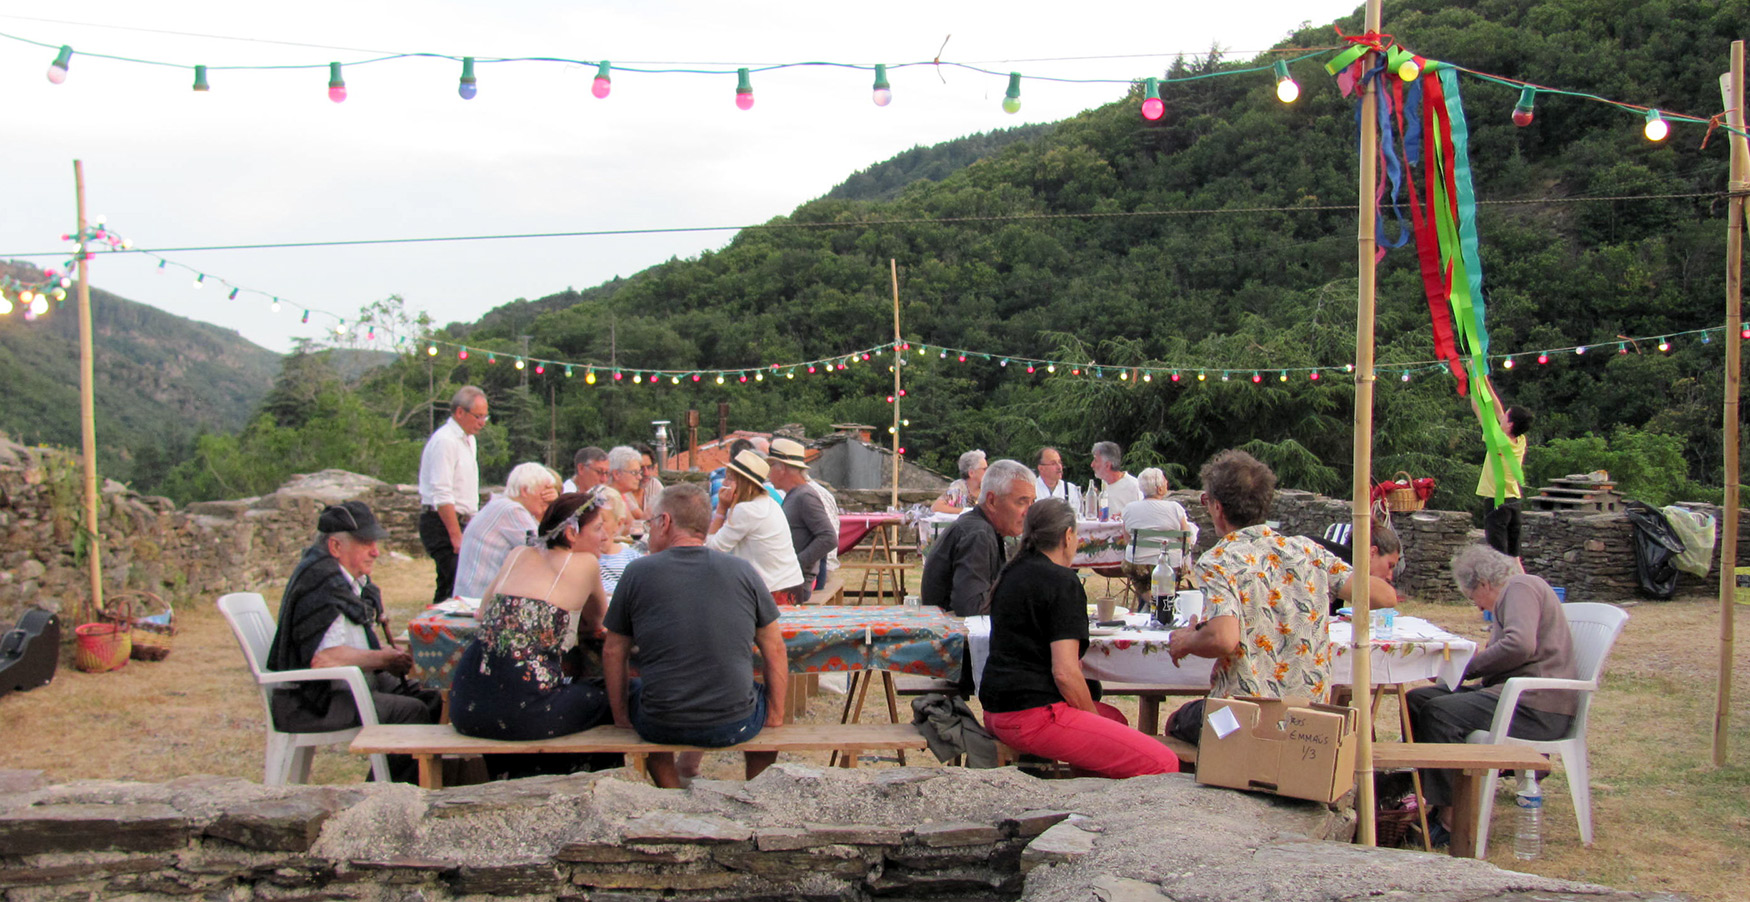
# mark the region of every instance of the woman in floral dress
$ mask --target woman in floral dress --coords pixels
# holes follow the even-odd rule
[[[451,721],[460,734],[482,738],[517,741],[557,737],[611,722],[611,713],[600,679],[568,679],[561,670],[562,642],[569,612],[579,612],[584,636],[598,635],[607,603],[596,558],[607,537],[594,493],[571,493],[560,496],[549,509],[532,544],[512,551],[488,590],[480,615],[480,628],[457,665],[451,688]]]

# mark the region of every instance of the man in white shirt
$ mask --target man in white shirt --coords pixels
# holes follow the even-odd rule
[[[268,658],[268,669],[277,671],[354,666],[363,671],[379,723],[436,723],[441,707],[439,692],[405,678],[413,663],[408,651],[380,645],[374,630],[385,621],[380,590],[368,579],[379,553],[378,540],[388,535],[366,503],[354,500],[325,508],[319,516],[317,541],[305,551],[288,582],[280,605],[278,625]],[[274,692],[270,708],[276,728],[290,732],[329,732],[361,725],[356,700],[343,683],[320,680],[293,684]],[[412,782],[418,771],[409,756],[391,756],[390,765],[396,779]]]
[[[1059,451],[1051,446],[1040,450],[1036,463],[1037,476],[1035,482],[1037,500],[1057,499],[1065,501],[1078,516],[1082,513],[1082,494],[1079,487],[1064,479],[1064,465]]]
[[[1092,448],[1094,472],[1104,486],[1102,494],[1111,517],[1120,517],[1125,507],[1144,498],[1138,479],[1122,470],[1122,452],[1120,446],[1113,442],[1098,442]]]
[[[420,510],[419,529],[421,542],[436,565],[435,602],[452,598],[455,575],[463,528],[479,508],[479,478],[476,437],[489,419],[489,405],[484,392],[476,386],[465,386],[456,393],[451,402],[452,417],[432,435],[423,450],[419,475]]]

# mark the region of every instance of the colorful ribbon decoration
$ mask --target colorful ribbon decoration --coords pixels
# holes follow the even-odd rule
[[[1377,92],[1380,168],[1384,175],[1376,191],[1376,203],[1384,207],[1389,188],[1393,215],[1401,225],[1400,191],[1407,187],[1412,227],[1394,242],[1386,240],[1383,215],[1375,215],[1379,258],[1413,234],[1430,315],[1436,355],[1452,372],[1461,396],[1487,379],[1489,343],[1476,218],[1476,201],[1468,155],[1468,129],[1462,106],[1456,70],[1447,64],[1423,59],[1392,42],[1389,34],[1342,35],[1354,45],[1325,65],[1346,97],[1371,82]],[[1522,482],[1522,469],[1496,412],[1493,392],[1477,392],[1475,399],[1487,451],[1486,464],[1493,472],[1497,505],[1505,501],[1506,475]],[[1415,63],[1414,78],[1404,80],[1405,63]],[[1416,186],[1417,169],[1421,169],[1422,191]]]

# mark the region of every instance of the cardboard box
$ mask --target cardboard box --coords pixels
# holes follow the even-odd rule
[[[1212,698],[1207,701],[1198,754],[1197,783],[1270,792],[1278,795],[1324,802],[1334,802],[1354,785],[1356,717],[1352,708],[1310,703],[1308,699]]]

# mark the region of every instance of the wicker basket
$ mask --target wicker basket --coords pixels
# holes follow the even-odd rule
[[[1388,490],[1383,494],[1387,509],[1393,512],[1408,512],[1422,510],[1426,503],[1417,494],[1414,487],[1414,478],[1404,471],[1399,471],[1392,480],[1399,486]]]
[[[176,631],[173,608],[155,593],[144,591],[126,591],[117,593],[109,597],[101,619],[131,626],[132,632],[131,657],[136,660],[161,661],[169,656]],[[135,616],[135,611],[157,611],[143,616]]]
[[[129,625],[110,622],[80,624],[75,630],[76,646],[74,662],[79,670],[89,673],[102,673],[125,666],[129,659],[131,644],[131,629]]]

